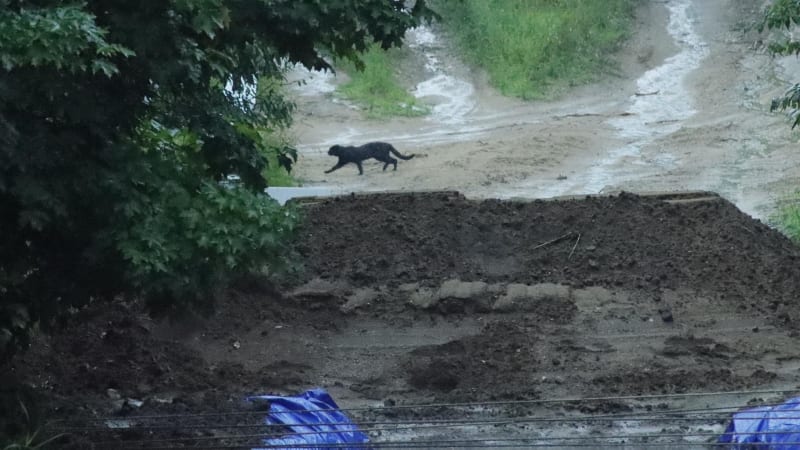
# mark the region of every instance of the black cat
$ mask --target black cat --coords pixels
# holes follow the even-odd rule
[[[358,147],[354,146],[343,146],[335,145],[330,148],[328,154],[339,158],[337,164],[324,173],[330,173],[340,168],[349,163],[353,163],[357,165],[360,175],[363,175],[362,161],[373,158],[384,163],[383,171],[385,171],[389,164],[393,165],[395,171],[397,168],[397,160],[391,157],[390,153],[404,160],[408,160],[414,157],[414,154],[406,156],[401,154],[390,144],[382,142],[371,142]]]

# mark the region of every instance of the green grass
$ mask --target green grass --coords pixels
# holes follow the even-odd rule
[[[486,70],[493,85],[506,95],[528,99],[542,98],[563,87],[586,83],[597,78],[598,74],[613,67],[610,56],[630,33],[636,0],[438,0],[433,5],[442,16],[445,29],[455,38],[458,48],[467,61]]]
[[[800,193],[796,193],[784,206],[782,206],[774,219],[780,229],[791,239],[796,243],[800,243]]]
[[[40,437],[41,428],[35,423],[38,420],[32,416],[28,408],[23,401],[18,400],[19,411],[3,411],[11,416],[11,414],[15,414],[15,418],[19,423],[14,424],[23,427],[23,431],[17,436],[9,438],[2,433],[6,430],[0,430],[0,450],[42,450],[46,448],[54,448],[49,445],[65,436],[63,433],[46,438]]]
[[[278,164],[277,157],[271,155],[268,157],[269,165],[264,174],[270,187],[289,187],[298,186],[299,184],[295,178],[284,168]]]
[[[339,87],[337,91],[345,98],[361,106],[369,118],[381,118],[395,116],[402,116],[409,117],[425,115],[429,112],[428,108],[418,103],[415,97],[401,87],[393,71],[390,55],[376,44],[362,56],[364,67],[363,71],[358,71],[353,63],[341,61],[338,65],[340,70],[344,71],[350,78],[349,82]]]

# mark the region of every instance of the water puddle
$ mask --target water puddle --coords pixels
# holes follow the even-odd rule
[[[626,142],[623,146],[609,152],[580,177],[580,182],[557,184],[539,195],[546,197],[575,193],[595,194],[601,192],[606,186],[635,178],[644,168],[651,167],[667,170],[675,166],[676,160],[674,155],[665,151],[647,158],[643,157],[641,149],[659,139],[680,129],[684,121],[696,113],[691,96],[684,83],[687,76],[698,67],[709,52],[708,46],[695,30],[691,10],[691,0],[670,0],[665,5],[669,12],[668,32],[680,50],[677,54],[665,60],[663,64],[648,71],[637,80],[637,91],[631,98],[625,115],[611,119],[607,123],[615,128],[618,136]]]
[[[408,47],[421,52],[425,59],[424,69],[434,76],[418,84],[412,94],[416,97],[423,100],[433,98],[436,102],[426,120],[443,124],[456,124],[464,122],[466,116],[476,108],[476,103],[474,97],[474,87],[471,83],[455,77],[449,73],[453,72],[443,64],[438,54],[443,52],[443,47],[435,34],[426,26],[421,26],[406,32],[406,42]]]
[[[307,97],[316,96],[324,96],[332,93],[336,90],[335,75],[332,71],[322,71],[310,70],[299,64],[295,64],[289,69],[286,77],[288,82],[290,82],[292,90],[298,95]]]
[[[271,197],[283,205],[289,200],[295,198],[320,197],[326,197],[339,195],[345,193],[340,190],[332,187],[324,186],[306,186],[302,187],[268,187],[265,192]]]
[[[409,92],[431,108],[430,114],[420,119],[402,119],[409,122],[409,126],[401,128],[387,126],[383,123],[359,122],[358,127],[349,126],[332,128],[315,134],[326,136],[322,140],[315,142],[303,142],[297,146],[302,153],[323,153],[333,144],[356,145],[372,141],[388,141],[401,147],[471,140],[508,122],[510,115],[493,112],[479,117],[477,113],[477,103],[474,84],[456,74],[469,72],[449,54],[449,50],[439,37],[426,25],[407,31],[405,44],[422,57],[425,79],[414,86]],[[335,90],[335,78],[332,74],[310,71],[300,67],[291,70],[289,81],[305,80],[305,84],[298,85],[294,88],[300,95],[308,97],[328,95]],[[347,103],[335,99],[337,103]]]
[[[663,172],[677,166],[679,159],[667,150],[652,152],[652,146],[657,140],[677,131],[696,112],[692,97],[684,83],[687,76],[699,66],[710,51],[696,30],[691,0],[665,0],[669,16],[667,31],[676,44],[678,52],[641,76],[636,83],[636,93],[626,101],[625,114],[605,121],[624,143],[599,156],[589,167],[554,184],[531,179],[486,194],[493,197],[505,198],[515,196],[538,197],[554,197],[559,195],[600,193],[609,186],[619,186],[649,174]],[[424,118],[399,119],[390,123],[364,121],[339,123],[313,122],[314,129],[310,134],[319,138],[299,143],[298,148],[302,154],[324,155],[332,144],[357,145],[372,141],[391,141],[399,150],[480,139],[481,135],[513,127],[546,122],[557,116],[561,111],[552,109],[542,110],[541,105],[519,104],[506,100],[495,104],[482,93],[479,101],[475,87],[469,80],[469,70],[455,59],[444,41],[430,28],[425,26],[407,31],[406,42],[422,62],[424,77],[410,92],[431,107],[431,113]],[[333,75],[309,72],[307,84],[300,89],[305,95],[327,95],[335,89]],[[562,105],[565,114],[603,114],[608,105],[591,105],[572,102]],[[346,189],[356,191],[366,187],[353,181]]]

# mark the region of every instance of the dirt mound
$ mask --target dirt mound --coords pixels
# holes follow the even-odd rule
[[[229,292],[212,316],[171,323],[151,320],[136,302],[94,306],[78,313],[50,337],[41,336],[30,351],[1,373],[19,378],[48,403],[50,418],[91,421],[89,431],[72,433],[78,449],[90,442],[139,439],[146,448],[155,439],[210,439],[231,434],[217,418],[189,419],[188,413],[247,410],[245,396],[262,393],[293,393],[315,386],[327,387],[343,405],[455,402],[673,393],[793,385],[800,382],[794,363],[798,337],[793,325],[800,312],[794,296],[800,286],[799,250],[777,232],[748,217],[720,197],[663,199],[625,194],[613,197],[527,202],[472,201],[454,193],[357,196],[303,204],[306,221],[296,248],[305,265],[300,277],[276,289],[256,279]],[[640,404],[610,400],[568,406],[567,410],[594,413],[634,410]],[[409,417],[454,417],[463,411],[408,411]],[[258,416],[231,416],[239,431],[258,424]],[[154,422],[140,416],[157,413],[183,414]],[[120,418],[130,429],[109,428],[108,418]],[[531,414],[528,407],[507,414]]]
[[[740,303],[743,308],[774,309],[793,303],[800,286],[797,266],[800,259],[800,251],[782,235],[746,215],[721,197],[707,201],[676,203],[628,194],[563,201],[514,202],[490,200],[474,202],[454,193],[423,194],[369,195],[328,200],[306,207],[308,219],[299,249],[306,262],[306,277],[344,279],[356,286],[418,282],[429,284],[454,277],[466,281],[569,284],[575,287],[600,286],[657,292],[689,286],[704,293]]]

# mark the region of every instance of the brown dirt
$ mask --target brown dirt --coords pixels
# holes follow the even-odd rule
[[[70,431],[54,448],[137,448],[254,444],[257,440],[230,437],[263,432],[253,405],[242,400],[251,393],[294,393],[315,386],[325,387],[344,408],[389,407],[350,413],[357,420],[462,418],[478,412],[451,406],[397,409],[394,405],[700,392],[760,388],[791,389],[800,383],[798,341],[800,250],[779,234],[722,199],[672,201],[631,195],[552,202],[470,201],[455,193],[346,197],[303,206],[307,220],[297,247],[305,266],[299,278],[275,288],[256,279],[228,292],[211,317],[183,317],[174,322],[149,318],[137,302],[94,305],[73,315],[50,336],[40,335],[27,353],[0,371],[0,409],[16,409],[18,396],[49,420],[43,434]],[[676,52],[676,42],[665,32],[669,14],[663,2],[645,2],[640,9],[635,35],[620,54],[621,76],[577,89],[566,98],[530,104],[502,98],[477,73],[455,73],[475,83],[478,107],[466,126],[448,128],[424,119],[397,119],[382,124],[363,120],[358,113],[323,96],[301,98],[296,132],[302,151],[297,173],[309,184],[359,191],[456,188],[475,198],[581,192],[608,153],[627,144],[608,123],[628,111],[638,77]],[[748,26],[758,15],[758,6],[745,0],[693,1],[694,23],[711,52],[684,82],[698,111],[676,131],[643,145],[638,159],[621,159],[606,168],[604,190],[712,189],[750,213],[768,218],[780,196],[798,183],[798,153],[783,116],[767,114],[765,105],[788,86],[785,70],[752,45],[756,38]],[[529,436],[574,436],[577,429],[597,436],[630,432],[625,426],[570,422],[569,418],[589,414],[742,404],[763,398],[746,394],[718,400],[622,399],[477,407],[492,417],[545,416],[562,420],[541,426],[420,431],[413,437]],[[323,177],[331,162],[325,151],[333,139],[361,141],[389,138],[403,151],[423,154],[391,173],[368,171],[362,178],[345,169]],[[371,433],[375,441],[391,440],[398,432]],[[672,167],[662,167],[660,156],[667,152],[675,157]],[[236,415],[192,416],[223,411]],[[12,385],[15,380],[25,383],[24,393]]]
[[[731,204],[720,199],[680,205],[628,194],[568,201],[505,202],[492,200],[472,202],[454,193],[423,195],[386,194],[379,202],[370,196],[330,200],[315,208],[309,219],[311,231],[302,236],[300,249],[307,262],[308,276],[343,279],[356,286],[418,282],[436,283],[449,277],[468,281],[533,283],[550,282],[580,287],[587,285],[643,290],[650,292],[691,286],[703,293],[730,297],[731,301],[746,303],[745,298],[767,292],[772,301],[792,301],[800,283],[795,274],[798,254],[792,244],[760,222],[750,221]],[[535,248],[539,244],[572,232],[577,234],[556,244]],[[580,239],[574,253],[570,254],[579,234]],[[343,232],[342,226],[353,229],[351,233]]]
[[[22,380],[45,402],[45,414],[51,419],[71,419],[67,425],[100,426],[92,430],[73,430],[72,446],[83,449],[93,442],[127,439],[132,448],[153,447],[155,438],[186,439],[178,444],[199,444],[232,433],[227,424],[243,435],[259,416],[191,417],[188,413],[247,410],[245,395],[271,392],[290,393],[316,386],[326,387],[344,407],[428,403],[673,393],[788,386],[798,382],[795,325],[800,310],[794,296],[800,286],[799,249],[777,232],[743,214],[722,198],[659,198],[622,194],[614,197],[532,202],[472,201],[454,193],[355,196],[302,205],[306,220],[297,248],[305,266],[299,278],[276,289],[255,280],[229,292],[212,317],[186,319],[174,324],[149,319],[134,302],[99,305],[77,313],[54,335],[41,338],[5,372]],[[565,408],[574,413],[629,411],[643,404],[608,400]],[[465,413],[449,408],[406,412],[411,417],[453,417]],[[98,416],[132,420],[132,430],[110,430],[105,422],[86,422]],[[145,404],[115,405],[107,389]],[[182,414],[159,419],[136,418],[161,413]],[[47,430],[55,432],[66,424],[52,421]],[[507,410],[503,414],[527,414],[533,410]],[[397,417],[387,409],[380,417]],[[372,413],[355,413],[360,420]]]

